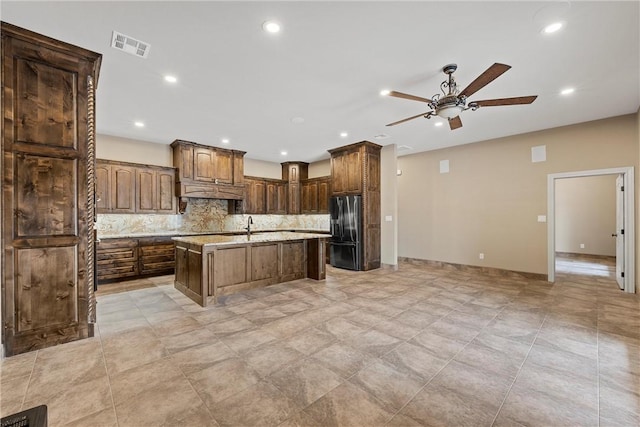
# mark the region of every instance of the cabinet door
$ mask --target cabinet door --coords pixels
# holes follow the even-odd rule
[[[176,210],[175,183],[175,171],[171,169],[167,169],[165,170],[161,170],[157,172],[157,204],[156,208],[158,213],[175,214]]]
[[[318,183],[319,182],[316,181],[309,183],[309,208],[310,213],[317,213],[318,211]]]
[[[331,161],[331,173],[332,189],[332,193],[342,193],[346,192],[346,175],[347,173],[345,165],[345,157],[344,153],[340,153],[332,156]]]
[[[283,183],[279,183],[277,186],[277,194],[278,192],[277,201],[277,207],[276,214],[286,214],[287,210],[287,186]]]
[[[219,183],[233,184],[233,157],[232,152],[228,151],[220,150],[216,150],[215,155],[215,177]]]
[[[301,191],[300,184],[290,183],[286,185],[288,190],[287,193],[287,214],[301,214]]]
[[[205,148],[194,148],[194,179],[198,181],[211,182],[215,180],[215,151]]]
[[[273,182],[266,182],[266,214],[274,214],[278,213],[278,184]]]
[[[175,250],[175,279],[176,284],[182,285],[184,287],[188,287],[188,252],[187,248],[180,246],[176,243]]]
[[[310,183],[309,183],[304,182],[301,186],[301,205],[300,209],[302,214],[306,214],[311,212],[310,187]]]
[[[157,171],[152,169],[138,168],[136,170],[136,213],[155,213],[157,202]]]
[[[245,179],[246,196],[245,201],[245,213],[250,214],[264,214],[266,211],[266,184],[264,180],[250,179]]]
[[[96,186],[95,197],[97,213],[109,213],[111,208],[111,167],[110,165],[97,162],[95,180]]]
[[[360,151],[354,151],[346,154],[345,159],[346,166],[347,172],[346,187],[345,191],[353,193],[360,193],[362,190],[362,171],[361,158]]]
[[[135,168],[130,166],[112,165],[111,172],[111,211],[114,213],[135,213],[135,194],[135,185],[136,181],[135,176]]]
[[[317,213],[329,213],[329,209],[330,185],[330,181],[325,179],[318,183],[318,208]]]
[[[255,211],[252,213],[260,214],[264,214],[266,211],[266,183],[263,181],[257,181],[259,180],[253,182],[252,198],[254,201],[254,205]]]
[[[178,155],[179,156],[175,157],[176,151],[174,151],[174,166],[178,168],[178,171],[180,180],[185,179],[193,179],[194,155],[194,149],[190,146],[180,145],[178,148]]]

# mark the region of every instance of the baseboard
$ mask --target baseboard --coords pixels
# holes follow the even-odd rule
[[[496,276],[506,277],[523,278],[531,280],[548,281],[548,274],[543,274],[517,271],[488,267],[484,267],[446,262],[404,257],[398,257],[398,262],[404,262],[415,265],[426,265],[450,270],[468,272],[475,272],[480,274],[484,274]]]
[[[395,271],[397,271],[399,267],[398,268],[398,264],[389,264],[381,263],[381,268],[383,269],[387,269]]]
[[[556,256],[560,256],[570,258],[587,258],[591,259],[610,260],[614,260],[617,258],[614,256],[602,255],[590,254],[578,253],[568,252],[564,252],[556,251]]]

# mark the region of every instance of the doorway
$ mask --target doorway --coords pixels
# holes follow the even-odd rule
[[[634,202],[634,171],[633,167],[618,168],[573,172],[553,174],[548,174],[548,206],[547,210],[548,226],[548,281],[555,282],[556,255],[556,180],[569,178],[590,177],[605,175],[613,175],[618,176],[616,195],[616,214],[617,218],[616,229],[613,234],[616,239],[616,278],[621,289],[629,293],[635,293],[635,226],[634,221],[635,217]]]

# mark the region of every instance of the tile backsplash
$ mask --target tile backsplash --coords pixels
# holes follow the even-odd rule
[[[199,233],[229,231],[240,231],[246,226],[249,215],[229,215],[227,209],[227,201],[223,200],[203,199],[190,199],[185,214],[181,215],[127,214],[99,214],[96,225],[100,237],[110,237],[152,234],[160,235],[164,234]],[[329,214],[319,215],[252,215],[254,229],[280,229],[289,228],[294,229],[329,230]]]

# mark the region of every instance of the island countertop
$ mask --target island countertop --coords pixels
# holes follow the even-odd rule
[[[211,246],[218,246],[249,243],[271,242],[315,239],[326,239],[331,236],[327,234],[290,232],[257,232],[247,236],[246,234],[229,236],[227,235],[202,235],[175,237],[172,240],[183,243],[206,247]]]

